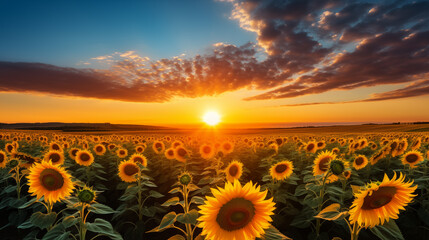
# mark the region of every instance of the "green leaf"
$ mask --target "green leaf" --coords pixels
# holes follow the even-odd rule
[[[97,203],[94,204],[92,204],[87,208],[92,212],[98,214],[111,214],[117,212],[108,206],[103,204]]]
[[[66,229],[67,228],[73,226],[73,225],[77,224],[78,220],[76,217],[72,216],[68,216],[64,218],[62,222],[62,223]]]
[[[61,224],[57,224],[49,231],[43,236],[42,240],[57,240],[57,239],[65,234],[64,232],[65,230],[64,226]],[[62,239],[61,237],[60,239]]]
[[[34,212],[30,218],[31,223],[35,226],[40,227],[38,228],[43,229],[47,228],[53,224],[54,224],[55,220],[56,220],[57,214],[54,212],[47,214],[42,213],[40,212],[36,212],[35,214]]]
[[[180,200],[179,197],[175,197],[168,199],[164,204],[163,202],[162,206],[168,206],[175,205],[179,204]]]
[[[85,225],[89,231],[101,234],[109,237],[114,240],[123,240],[122,236],[120,234],[113,230],[111,223],[103,219],[99,218],[97,218],[93,223],[87,222]]]
[[[172,189],[167,193],[173,194],[179,192],[181,192],[181,188],[179,187],[177,187]]]
[[[404,238],[402,234],[395,221],[391,219],[390,221],[385,223],[382,225],[375,226],[374,228],[370,228],[371,232],[382,240],[404,240]]]
[[[168,238],[168,240],[185,240],[185,239],[182,235],[176,234],[178,235],[174,235],[173,237]]]
[[[190,213],[181,214],[177,215],[177,221],[178,221],[184,224],[191,224],[195,225],[197,223],[197,219],[199,215],[197,210],[194,209],[189,212]]]
[[[25,203],[18,207],[20,209],[26,208],[28,207],[36,202],[37,202],[37,198],[35,197]]]
[[[156,187],[158,186],[151,181],[143,181],[143,184],[149,187]]]
[[[164,195],[156,191],[152,190],[150,190],[149,195],[155,198],[160,198],[164,196]]]
[[[284,235],[277,229],[273,226],[271,224],[269,228],[265,230],[265,232],[261,238],[261,239],[266,240],[290,240],[292,239]]]
[[[171,212],[167,214],[166,214],[161,221],[160,225],[157,227],[149,231],[148,232],[148,233],[153,232],[159,232],[164,230],[172,226],[176,220],[176,216],[177,216],[175,212]]]
[[[17,227],[19,229],[26,229],[30,228],[34,226],[32,222],[31,223],[30,219],[29,219]]]
[[[197,196],[195,196],[191,198],[190,204],[195,203],[198,205],[200,205],[204,204],[204,200],[205,202],[204,198]]]
[[[332,221],[340,219],[342,219],[348,214],[347,211],[340,212],[340,204],[336,203],[335,203],[328,206],[319,212],[319,214],[314,217]]]

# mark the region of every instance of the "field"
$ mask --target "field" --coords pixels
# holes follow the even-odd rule
[[[0,130],[0,212],[3,216],[0,222],[0,239],[164,239],[180,240],[207,239],[314,239],[426,239],[429,234],[429,196],[428,155],[429,137],[427,124],[372,125],[279,129],[174,131],[168,130],[105,132],[18,131],[12,130]]]

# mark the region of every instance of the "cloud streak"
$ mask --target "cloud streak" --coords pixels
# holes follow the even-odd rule
[[[0,92],[40,92],[49,94],[137,102],[166,102],[178,97],[190,97],[211,96],[241,89],[251,89],[264,90],[262,94],[249,97],[244,100],[285,99],[337,90],[349,90],[357,88],[390,84],[409,84],[404,88],[389,92],[375,94],[367,99],[357,100],[361,102],[386,100],[425,95],[428,90],[427,83],[429,68],[429,1],[376,1],[304,0],[230,0],[233,8],[230,18],[238,22],[242,28],[257,33],[256,42],[238,46],[222,43],[214,44],[206,53],[190,57],[179,56],[166,59],[154,60],[140,56],[133,51],[95,57],[89,60],[109,64],[109,69],[91,69],[67,68],[38,63],[0,62]],[[307,103],[286,106],[297,106],[321,104],[332,104],[328,103]]]

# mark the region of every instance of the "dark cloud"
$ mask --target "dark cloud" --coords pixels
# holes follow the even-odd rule
[[[361,101],[374,101],[421,95],[428,90],[426,86],[415,87],[428,78],[429,66],[429,1],[391,1],[289,0],[232,0],[233,7],[232,18],[238,20],[241,27],[257,34],[257,42],[238,46],[220,43],[213,46],[207,53],[188,58],[178,57],[153,61],[130,52],[109,56],[102,56],[93,59],[112,63],[111,68],[107,70],[66,68],[38,63],[22,63],[0,62],[0,91],[29,92],[40,92],[58,95],[75,96],[138,102],[164,102],[176,97],[195,97],[219,94],[244,88],[267,91],[263,93],[245,100],[256,100],[290,98],[340,89],[345,90],[387,84],[401,84],[408,83],[410,88],[378,94]]]

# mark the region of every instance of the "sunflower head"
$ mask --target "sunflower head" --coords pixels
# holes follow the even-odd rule
[[[136,163],[140,164],[145,167],[147,166],[147,158],[141,154],[135,153],[137,154],[133,154],[130,158],[130,161],[132,161]]]
[[[127,149],[121,148],[117,150],[117,156],[121,158],[125,158],[128,154],[128,153]]]
[[[186,158],[189,157],[189,151],[185,148],[183,146],[179,146],[174,149],[175,157],[178,160],[182,162],[186,162]]]
[[[271,217],[273,214],[275,204],[272,199],[265,200],[268,191],[260,192],[260,187],[256,187],[252,182],[248,182],[243,188],[237,180],[232,183],[227,182],[225,188],[211,189],[214,197],[206,197],[205,204],[199,206],[201,215],[198,219],[199,223],[198,226],[202,228],[202,235],[206,235],[206,239],[254,239],[261,236],[270,225]]]
[[[96,197],[96,192],[91,188],[85,186],[85,187],[77,191],[77,196],[80,202],[85,203],[91,203],[95,201]]]
[[[362,155],[358,155],[354,158],[353,163],[353,167],[357,170],[359,170],[363,168],[368,164],[368,160],[366,156]]]
[[[106,149],[104,145],[102,144],[99,144],[95,145],[93,149],[96,154],[101,156],[102,155],[106,152]]]
[[[192,181],[192,175],[188,172],[184,171],[186,172],[184,172],[178,177],[179,183],[185,186],[189,185]]]
[[[209,159],[213,157],[215,153],[214,149],[211,145],[205,144],[203,144],[200,148],[199,150],[201,157],[205,159]]]
[[[232,142],[226,141],[221,144],[220,148],[223,154],[225,154],[225,155],[230,153],[233,152],[234,148],[234,144]]]
[[[62,152],[55,150],[51,150],[45,154],[44,157],[44,161],[51,161],[53,164],[60,165],[64,163],[64,156],[63,152]]]
[[[12,159],[7,162],[7,166],[10,168],[14,168],[18,166],[20,163],[21,162],[17,159]]]
[[[403,155],[402,159],[402,163],[405,165],[407,164],[412,168],[418,167],[416,165],[424,160],[422,153],[418,151],[414,150],[412,150]]]
[[[243,172],[243,163],[242,163],[238,161],[234,160],[226,167],[225,171],[226,175],[226,179],[230,182],[234,182],[234,181],[239,179],[241,176]]]
[[[6,166],[7,162],[7,157],[6,153],[0,150],[0,168],[4,168]]]
[[[289,177],[290,177],[293,172],[294,167],[292,162],[291,162],[287,160],[276,163],[272,166],[271,167],[269,171],[272,178],[276,180],[283,180]]]
[[[94,161],[94,157],[91,152],[90,152],[87,150],[80,150],[76,152],[75,162],[79,164],[79,165],[86,166],[90,166]]]
[[[330,169],[333,174],[337,176],[341,175],[344,172],[345,168],[344,162],[340,160],[334,159],[335,160],[331,160],[330,165]]]
[[[317,146],[315,142],[310,142],[305,146],[305,150],[310,153],[315,153],[317,150]]]
[[[367,185],[366,187],[355,194],[355,198],[349,211],[350,217],[349,217],[351,224],[356,223],[365,228],[370,227],[375,227],[376,225],[383,224],[391,219],[398,219],[399,210],[404,210],[404,207],[409,204],[416,195],[412,194],[417,188],[417,186],[412,186],[413,182],[405,182],[405,178],[402,174],[397,178],[396,171],[394,175],[390,180],[385,173],[383,182],[374,182]]]
[[[73,183],[71,180],[71,176],[65,171],[65,169],[57,165],[52,164],[52,162],[43,161],[43,162],[34,164],[29,170],[30,172],[27,178],[28,178],[29,192],[37,196],[37,200],[44,196],[45,201],[53,203],[60,201],[65,198],[71,195],[74,188]]]
[[[329,170],[330,166],[330,162],[335,159],[336,159],[336,155],[333,153],[329,151],[325,151],[320,153],[319,153],[315,160],[314,159],[313,173],[315,176],[324,174]]]
[[[118,169],[118,174],[122,181],[127,182],[133,182],[137,181],[137,177],[140,173],[140,169],[138,165],[135,163],[131,161],[123,161],[119,164]]]
[[[165,146],[163,142],[161,141],[154,141],[153,145],[152,146],[153,149],[156,154],[160,154],[165,150]]]
[[[174,148],[169,148],[165,150],[164,154],[167,159],[171,160],[175,158],[175,152]]]

